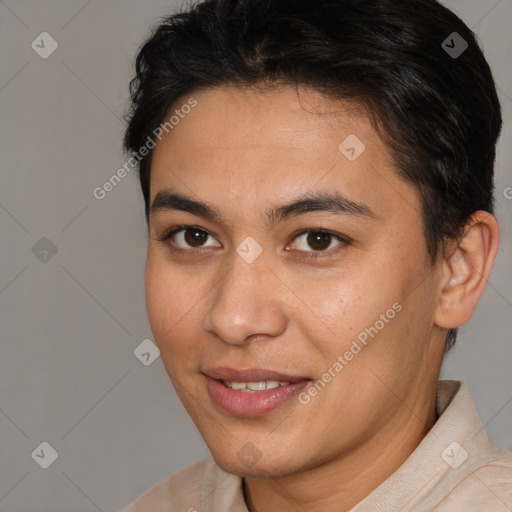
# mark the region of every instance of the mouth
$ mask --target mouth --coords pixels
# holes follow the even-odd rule
[[[264,415],[282,406],[296,396],[312,380],[306,377],[300,377],[288,375],[282,373],[258,369],[239,370],[223,367],[219,367],[206,370],[204,374],[206,378],[209,395],[214,405],[223,412],[232,416],[243,417],[256,417]]]
[[[248,393],[256,393],[285,386],[290,384],[290,382],[283,382],[268,380],[270,381],[248,382],[239,382],[223,380],[223,384],[228,387],[236,391]]]

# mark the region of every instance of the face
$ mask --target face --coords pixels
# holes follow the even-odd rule
[[[380,436],[400,430],[413,411],[425,409],[437,379],[440,356],[433,320],[439,288],[438,274],[428,258],[417,190],[397,176],[389,152],[360,108],[326,99],[318,92],[283,87],[272,91],[213,89],[193,95],[198,104],[163,137],[154,150],[150,184],[152,209],[146,271],[146,298],[149,321],[164,364],[180,398],[220,466],[228,472],[246,476],[285,475],[320,466],[357,452],[370,456]]]

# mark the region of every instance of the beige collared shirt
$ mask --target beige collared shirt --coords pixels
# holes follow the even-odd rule
[[[458,381],[442,380],[438,382],[437,399],[437,409],[439,418],[434,426],[402,466],[354,508],[350,512],[512,512],[512,453],[490,444],[477,414],[467,385]],[[223,472],[210,456],[165,478],[147,491],[121,512],[248,512],[243,496],[242,478]]]

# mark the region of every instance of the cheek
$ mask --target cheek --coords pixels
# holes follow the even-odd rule
[[[375,278],[376,272],[372,272],[370,267],[366,267],[364,274],[357,272],[347,272],[337,276],[334,275],[320,286],[310,287],[307,295],[304,287],[303,296],[309,299],[305,301],[311,308],[311,312],[301,318],[302,329],[310,340],[314,340],[316,347],[331,359],[342,353],[346,350],[357,335],[376,322],[382,314],[392,307],[398,295],[394,290],[390,289],[390,283],[385,283]]]
[[[359,264],[323,282],[321,286],[309,287],[309,295],[312,313],[301,318],[301,328],[314,343],[328,363],[350,348],[353,341],[359,338],[375,344],[386,345],[389,349],[403,337],[413,335],[408,326],[413,325],[418,312],[428,308],[429,299],[421,293],[421,287],[417,286],[424,280],[428,269],[412,263],[399,250],[386,253],[382,252],[362,255],[359,259]],[[301,293],[305,294],[308,290],[304,282]]]
[[[163,330],[171,324],[172,320],[171,316],[174,309],[169,302],[172,298],[172,295],[169,280],[156,261],[155,258],[148,254],[145,272],[145,291],[146,307],[149,321],[154,334],[158,339]]]
[[[182,373],[196,361],[201,351],[201,333],[204,314],[204,301],[208,300],[207,292],[209,288],[203,277],[195,270],[191,273],[179,269],[172,265],[164,257],[150,252],[147,259],[145,273],[145,289],[147,314],[156,345],[160,349],[162,360],[168,372],[177,375]]]
[[[193,309],[195,298],[192,286],[187,286],[188,290],[184,291],[186,284],[180,277],[179,273],[173,271],[172,267],[165,263],[159,258],[149,253],[147,259],[145,273],[145,296],[148,319],[157,344],[161,351],[171,348],[172,340],[180,338],[180,331],[186,323],[187,316]]]

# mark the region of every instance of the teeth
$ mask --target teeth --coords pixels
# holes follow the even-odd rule
[[[289,382],[268,381],[252,382],[242,382],[222,381],[226,386],[232,388],[233,390],[250,393],[254,392],[258,392],[277,388],[281,386],[289,385]]]
[[[248,382],[246,385],[247,388],[253,391],[264,391],[266,388],[266,382],[264,381],[260,382]]]

